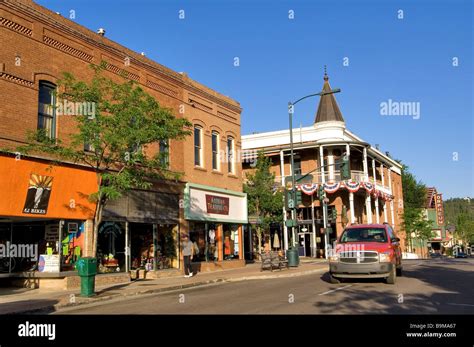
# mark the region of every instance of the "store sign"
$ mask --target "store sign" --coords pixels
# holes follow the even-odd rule
[[[435,197],[435,205],[437,217],[437,224],[440,225],[444,225],[444,211],[442,198],[442,194],[436,194]]]
[[[34,174],[30,174],[29,186],[25,203],[23,213],[28,214],[46,214],[47,212],[52,187],[52,183],[53,177],[49,176],[45,176]]]
[[[189,220],[230,223],[239,223],[248,224],[247,203],[247,195],[240,192],[226,191],[201,185],[195,185],[188,182],[185,194],[185,219]]]
[[[224,197],[206,194],[206,203],[207,213],[219,214],[224,215],[229,215],[229,199],[228,197]]]
[[[38,267],[38,271],[41,272],[59,272],[60,270],[60,259],[59,255],[40,255],[39,260]]]

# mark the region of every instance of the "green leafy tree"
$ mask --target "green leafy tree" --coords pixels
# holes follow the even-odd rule
[[[424,211],[427,195],[427,188],[421,181],[417,181],[416,177],[408,171],[409,167],[403,164],[402,171],[402,181],[404,204],[403,225],[406,235],[407,245],[411,244],[413,238],[420,239],[425,241],[429,240],[433,237],[432,226],[432,222],[426,219]]]
[[[460,239],[466,243],[474,244],[474,203],[473,199],[469,198],[452,198],[454,199],[449,199],[444,202],[444,208],[446,221],[448,225],[455,225],[455,234],[456,238]]]
[[[97,252],[98,229],[102,219],[102,212],[107,202],[118,198],[128,191],[135,188],[148,189],[154,179],[178,179],[180,174],[169,171],[162,153],[152,156],[147,154],[148,147],[161,141],[181,140],[191,133],[186,128],[192,125],[185,119],[175,117],[170,109],[160,106],[156,100],[133,81],[125,79],[119,83],[105,77],[102,73],[105,67],[105,61],[99,66],[90,66],[95,71],[91,82],[78,81],[71,73],[64,73],[56,93],[57,99],[75,103],[92,103],[95,107],[95,114],[79,114],[74,117],[77,123],[77,130],[67,139],[49,139],[42,130],[29,134],[29,144],[17,149],[21,152],[47,153],[55,162],[68,161],[87,165],[98,173],[98,191],[90,195],[89,199],[96,203],[94,218],[93,255]],[[87,144],[88,150],[84,150]]]
[[[247,193],[249,215],[256,217],[258,222],[256,227],[259,246],[260,247],[262,243],[262,237],[265,232],[269,232],[270,224],[277,222],[282,222],[283,218],[283,193],[275,188],[275,175],[270,172],[271,163],[271,159],[265,156],[262,150],[258,154],[255,170],[251,173],[246,173],[246,182],[244,185],[244,192]]]

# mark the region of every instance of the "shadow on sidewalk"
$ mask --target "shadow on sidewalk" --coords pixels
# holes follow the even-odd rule
[[[16,301],[2,304],[0,307],[0,315],[8,315],[23,314],[24,311],[28,314],[35,314],[34,310],[38,314],[46,314],[51,313],[56,311],[54,305],[59,303],[59,300],[44,299],[39,300],[28,300]]]

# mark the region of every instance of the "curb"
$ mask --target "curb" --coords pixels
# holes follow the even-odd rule
[[[56,304],[34,309],[27,309],[3,314],[6,315],[39,314],[43,314],[57,312],[62,309],[70,308],[107,301],[120,298],[124,299],[134,297],[141,295],[166,293],[182,289],[187,289],[195,287],[199,287],[221,283],[241,282],[251,280],[261,280],[268,279],[289,278],[296,277],[327,271],[327,268],[319,268],[299,272],[282,274],[249,276],[245,277],[229,278],[221,278],[184,284],[161,288],[139,290],[127,293],[107,295],[100,297],[80,298],[78,302],[72,303],[58,303]]]

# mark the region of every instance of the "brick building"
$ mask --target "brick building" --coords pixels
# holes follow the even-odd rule
[[[0,205],[0,240],[29,243],[45,242],[55,259],[47,261],[63,271],[72,270],[72,262],[79,256],[91,255],[90,236],[94,207],[86,197],[97,190],[97,175],[83,166],[64,163],[51,167],[45,158],[15,154],[15,148],[25,143],[27,132],[44,128],[50,137],[68,141],[68,135],[77,131],[74,116],[58,115],[54,107],[46,107],[56,104],[52,93],[63,72],[71,72],[79,80],[91,80],[93,72],[88,65],[106,62],[105,76],[119,82],[124,76],[136,82],[162,105],[171,109],[176,117],[185,117],[193,124],[192,135],[183,140],[160,143],[146,149],[149,155],[166,150],[170,170],[184,173],[180,182],[154,182],[153,188],[147,191],[136,190],[109,204],[104,212],[104,222],[100,229],[99,246],[101,267],[103,271],[127,271],[134,268],[152,265],[156,268],[180,267],[179,244],[181,235],[188,232],[200,251],[195,259],[203,272],[217,267],[243,266],[242,224],[247,223],[246,195],[242,193],[242,168],[234,153],[240,152],[240,103],[193,80],[184,73],[178,73],[147,58],[115,42],[29,0],[0,2],[0,150],[0,187],[5,194]],[[10,263],[8,269],[7,273],[15,272]]]
[[[297,177],[302,177],[309,173],[301,182],[297,182],[298,189],[302,190],[302,202],[297,209],[297,235],[293,238],[287,227],[275,226],[266,237],[266,248],[272,248],[275,233],[279,233],[279,240],[283,239],[284,249],[288,248],[289,239],[297,240],[300,247],[300,256],[323,256],[326,243],[331,245],[344,229],[345,225],[353,223],[389,223],[403,239],[402,223],[403,207],[403,199],[401,175],[401,165],[388,155],[373,147],[348,130],[333,93],[321,97],[313,125],[293,130],[294,146],[294,170]],[[275,174],[276,186],[287,187],[291,184],[290,149],[290,141],[289,130],[283,130],[242,136],[242,146],[244,153],[244,174],[253,169],[248,163],[262,150],[272,161],[271,171]],[[352,179],[343,181],[340,172],[341,159],[346,153],[349,159]],[[327,219],[323,209],[324,205],[319,201],[318,192],[320,185],[324,185],[324,190],[329,200],[327,204]],[[323,91],[330,91],[329,78],[325,73]],[[332,228],[331,234],[322,234],[325,227]],[[291,217],[284,212],[285,220]]]

